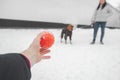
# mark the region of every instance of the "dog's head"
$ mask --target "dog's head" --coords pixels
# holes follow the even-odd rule
[[[71,31],[73,30],[73,27],[70,23],[67,27],[68,30]]]

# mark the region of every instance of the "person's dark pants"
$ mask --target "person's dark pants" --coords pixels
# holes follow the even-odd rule
[[[95,42],[97,34],[99,27],[101,27],[101,36],[100,40],[102,43],[104,36],[105,30],[106,22],[95,22],[94,25],[94,31],[93,38],[93,42]]]

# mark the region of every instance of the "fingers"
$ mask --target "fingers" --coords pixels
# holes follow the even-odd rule
[[[43,33],[39,33],[36,38],[37,41],[39,42],[41,38],[42,38],[45,33],[46,35],[46,32],[41,32]]]
[[[50,59],[51,57],[52,56],[44,55],[50,52],[50,50],[44,49],[40,49],[38,57],[38,61],[37,59],[38,62],[45,59]]]
[[[42,59],[50,59],[52,57],[50,56],[42,56]]]
[[[45,49],[41,48],[40,53],[42,57],[40,58],[43,59],[50,59],[52,57],[48,56],[43,56],[46,54],[50,53],[50,50]]]
[[[40,57],[37,61],[38,62],[42,60],[46,60],[51,58],[51,56],[44,56]]]
[[[37,41],[40,41],[40,39],[43,35],[43,33],[39,33],[36,38]]]
[[[44,34],[48,33],[47,32],[43,32],[41,33],[40,33],[36,36],[31,44],[31,46],[41,47],[40,46],[40,41]]]
[[[50,50],[42,49],[41,51],[40,49],[40,54],[43,55],[44,55],[50,52]]]
[[[33,45],[39,47],[40,47],[39,42],[40,42],[40,38],[41,38],[43,34],[41,33],[39,33],[34,39],[32,43],[32,47]]]

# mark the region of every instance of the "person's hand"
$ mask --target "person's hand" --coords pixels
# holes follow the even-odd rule
[[[23,53],[22,51],[22,55],[26,56],[29,60],[31,64],[31,66],[32,66],[40,61],[44,59],[50,59],[50,56],[48,56],[44,55],[50,52],[50,50],[41,48],[39,42],[40,42],[40,38],[41,38],[43,34],[39,33],[41,34],[38,34],[36,38],[35,38],[31,44],[28,49],[26,49]]]
[[[92,19],[91,24],[92,29],[94,26],[94,21]]]

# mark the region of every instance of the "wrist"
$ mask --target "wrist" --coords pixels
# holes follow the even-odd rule
[[[21,54],[21,55],[25,60],[29,68],[31,68],[31,64],[30,61],[25,55]]]
[[[30,52],[32,51],[26,50],[22,52],[22,55],[26,57],[24,58],[27,58],[29,60],[31,67],[36,63],[36,61],[33,54]]]

